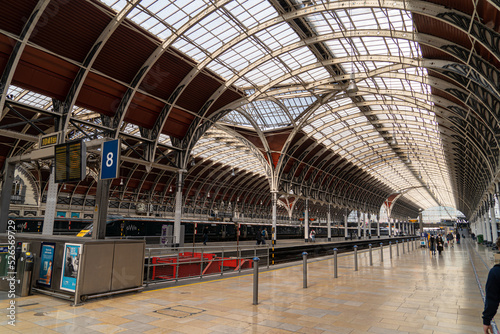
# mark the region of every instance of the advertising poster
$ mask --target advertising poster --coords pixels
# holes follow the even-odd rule
[[[38,283],[42,285],[50,287],[51,285],[52,274],[53,264],[55,249],[55,243],[42,243],[41,247],[40,256],[40,265],[39,278]]]
[[[75,292],[76,290],[76,284],[80,258],[80,253],[82,255],[83,245],[79,244],[74,244],[66,243],[64,247],[64,253],[62,270],[61,285],[60,289]]]

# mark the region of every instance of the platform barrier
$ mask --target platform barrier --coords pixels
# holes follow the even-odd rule
[[[145,277],[144,282],[146,286],[167,281],[178,280],[196,277],[203,277],[209,275],[221,275],[252,269],[253,258],[258,257],[265,260],[259,262],[259,265],[269,267],[269,262],[270,252],[269,247],[256,246],[236,247],[222,247],[182,247],[174,249],[160,248],[150,248],[146,249],[145,269]]]

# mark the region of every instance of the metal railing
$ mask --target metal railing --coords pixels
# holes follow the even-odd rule
[[[238,273],[248,270],[251,270],[254,257],[260,258],[259,265],[270,267],[270,245],[260,246],[242,245],[244,246],[198,246],[180,247],[174,248],[168,247],[146,248],[145,253],[145,268],[144,283],[145,285],[176,281],[197,277],[201,278],[212,275],[224,275]]]

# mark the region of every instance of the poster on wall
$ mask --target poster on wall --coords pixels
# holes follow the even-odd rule
[[[80,260],[80,256],[83,250],[83,245],[77,244],[66,243],[64,246],[63,267],[62,265],[61,284],[60,289],[63,290],[75,292],[76,290],[76,284],[79,265]]]
[[[41,285],[50,287],[51,285],[52,273],[54,257],[55,249],[55,243],[47,243],[43,242],[41,246],[40,257],[40,265],[39,278],[38,283]]]

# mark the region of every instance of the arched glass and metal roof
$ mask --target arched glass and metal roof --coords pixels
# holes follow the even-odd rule
[[[112,137],[123,139],[123,178],[136,200],[146,193],[165,197],[175,178],[174,170],[185,170],[192,183],[185,188],[185,206],[196,202],[200,194],[210,193],[210,183],[217,173],[241,172],[252,196],[247,197],[250,203],[270,202],[270,192],[305,194],[320,203],[374,212],[392,193],[402,194],[394,211],[403,216],[415,215],[419,210],[440,205],[455,208],[471,216],[495,189],[498,179],[499,74],[500,54],[498,50],[499,6],[491,0],[458,2],[450,0],[415,1],[227,0],[214,1],[106,0],[76,0],[56,8],[65,15],[48,16],[55,12],[42,3],[9,8],[0,15],[0,68],[3,72],[2,87],[0,135],[6,137],[0,150],[8,158],[37,148],[35,137],[41,133],[62,131],[66,140]],[[219,201],[230,201],[240,193],[234,178],[217,179]],[[22,17],[33,15],[32,27],[23,31]],[[76,185],[71,194],[89,192]],[[19,43],[20,49],[9,46],[9,40]]]

